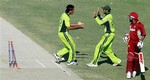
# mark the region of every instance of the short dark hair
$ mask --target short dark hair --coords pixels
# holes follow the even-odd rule
[[[68,5],[67,5],[65,13],[66,11],[67,13],[71,10],[74,10],[74,5],[70,4]]]

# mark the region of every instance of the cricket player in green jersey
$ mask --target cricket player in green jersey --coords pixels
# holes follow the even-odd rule
[[[98,62],[100,58],[101,53],[105,53],[110,59],[114,64],[113,65],[113,66],[117,66],[120,62],[121,64],[121,60],[115,56],[113,51],[112,50],[112,43],[114,39],[115,35],[115,29],[113,23],[113,18],[111,14],[111,10],[110,6],[107,5],[103,7],[102,6],[103,12],[105,15],[105,16],[106,17],[102,18],[99,11],[100,10],[94,11],[93,15],[94,13],[94,17],[97,23],[100,25],[104,26],[104,34],[101,39],[100,41],[96,46],[93,61],[92,59],[91,63],[87,64],[87,66],[92,67],[96,67],[98,66]]]
[[[73,14],[75,10],[74,11],[74,6],[72,4],[68,4],[70,5],[67,5],[66,10],[61,16],[59,24],[58,35],[60,39],[63,43],[64,44],[64,48],[63,48],[56,53],[54,53],[54,57],[56,58],[56,62],[59,63],[60,63],[60,61],[61,57],[67,53],[69,53],[68,59],[67,61],[67,65],[77,65],[76,54],[76,47],[75,43],[73,39],[69,33],[69,30],[82,29],[83,29],[84,24],[81,22],[76,23],[78,24],[71,24],[70,21],[70,15],[71,15]]]

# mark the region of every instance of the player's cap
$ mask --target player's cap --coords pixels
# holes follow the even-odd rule
[[[111,7],[107,5],[103,7],[100,7],[104,10],[108,10],[110,12],[111,11]]]

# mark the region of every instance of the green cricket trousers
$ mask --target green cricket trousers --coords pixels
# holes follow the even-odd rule
[[[110,58],[113,63],[117,63],[121,60],[115,56],[113,51],[112,50],[112,43],[114,39],[115,35],[114,33],[105,33],[102,37],[102,38],[98,44],[96,46],[95,50],[94,57],[91,63],[97,65],[98,65],[98,61],[100,60],[100,56],[103,51],[109,58]]]
[[[69,55],[67,63],[68,62],[72,62],[70,61],[76,60],[76,55],[75,50],[76,52],[76,46],[71,36],[72,35],[70,35],[66,32],[58,32],[58,35],[62,42],[63,42],[64,46],[64,48],[63,48],[60,50],[59,50],[57,54],[61,57],[67,53],[69,52]]]

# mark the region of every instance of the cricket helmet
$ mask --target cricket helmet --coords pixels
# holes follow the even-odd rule
[[[129,14],[129,18],[131,18],[137,20],[138,20],[138,14],[136,12],[132,12]]]

